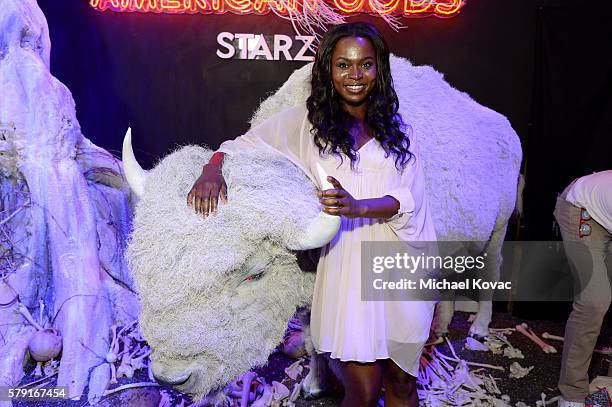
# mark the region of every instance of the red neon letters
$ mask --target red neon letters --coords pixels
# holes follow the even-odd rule
[[[303,3],[311,10],[316,10],[318,1],[325,1],[346,14],[364,13],[376,15],[387,14],[402,15],[408,17],[420,17],[430,15],[441,17],[451,17],[458,14],[465,4],[466,0],[287,0],[283,1],[271,0],[89,0],[90,6],[99,11],[158,13],[183,14],[221,14],[229,12],[237,14],[266,14],[273,10],[282,14],[287,13],[287,7],[292,11],[300,9]]]

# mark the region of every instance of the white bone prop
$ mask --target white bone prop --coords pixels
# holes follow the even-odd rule
[[[536,334],[531,331],[525,323],[523,323],[516,326],[517,330],[537,345],[546,353],[556,353],[556,349],[550,349],[553,347],[546,343],[541,340]]]
[[[489,328],[489,331],[492,333],[500,333],[506,335],[510,334],[515,331],[516,331],[516,328],[509,327],[507,328]]]
[[[44,316],[44,312],[45,306],[44,301],[39,299],[39,324],[44,327],[45,325]]]
[[[136,159],[133,151],[131,137],[131,128],[128,128],[124,138],[122,152],[122,158],[125,176],[131,188],[139,198],[143,195],[148,174],[139,164]]]
[[[526,376],[534,367],[535,366],[523,367],[517,362],[513,362],[510,366],[509,370],[510,370],[509,378],[521,378]]]
[[[241,402],[240,407],[247,407],[249,400],[249,394],[252,381],[257,377],[256,373],[252,372],[246,372],[242,377],[242,387]]]
[[[490,334],[487,338],[487,346],[491,349],[494,354],[503,354],[503,356],[509,358],[513,358],[524,359],[524,355],[520,349],[514,347],[508,340],[505,336],[505,333],[509,332],[510,333],[516,330],[513,327],[511,332],[509,329],[495,330],[496,331],[490,330]]]
[[[57,374],[58,367],[59,365],[59,361],[55,359],[45,363],[43,366],[43,370],[44,376],[48,376],[47,377]]]
[[[557,353],[557,351],[555,347],[547,343],[538,337],[532,329],[525,323],[521,324],[527,331],[534,340],[535,341],[540,344],[545,353]]]
[[[263,391],[261,397],[254,402],[251,406],[252,407],[265,407],[270,405],[272,397],[272,390],[271,386],[266,383],[265,384],[265,380],[262,385],[263,387]]]
[[[144,362],[144,359],[150,355],[152,351],[149,347],[146,346],[139,351],[142,352],[142,353],[133,357],[130,363],[134,370],[142,369],[148,366],[150,364]]]
[[[117,325],[112,325],[110,328],[113,336],[111,342],[109,346],[109,350],[105,358],[106,362],[111,364],[115,362],[118,358],[118,350],[119,348],[117,330]]]
[[[275,381],[272,381],[272,385],[273,393],[272,398],[274,401],[278,401],[283,400],[289,397],[291,393],[289,390],[283,383]]]
[[[109,366],[110,364],[111,375],[109,381],[110,384],[116,384],[118,383],[116,371],[116,367],[114,363],[110,363]]]
[[[475,351],[490,351],[489,347],[476,340],[469,336],[466,340],[465,347],[467,349]]]
[[[130,352],[131,344],[131,337],[125,337],[123,341],[124,343],[124,349],[122,353],[120,365],[117,369],[116,373],[118,378],[124,377],[131,378],[133,377],[134,371],[133,367],[131,365],[131,361],[134,354]],[[138,349],[133,353],[135,353],[140,349]]]
[[[511,347],[506,347],[503,352],[503,356],[509,358],[520,359],[524,359],[524,356],[521,350],[517,348]]]
[[[22,315],[37,331],[41,331],[43,328],[36,322],[27,308],[20,302],[18,302],[16,307],[16,311]]]
[[[549,332],[545,332],[542,334],[542,338],[547,339],[555,340],[560,341],[564,341],[564,337],[554,335],[547,333]]]
[[[303,379],[298,382],[296,382],[293,389],[289,399],[290,402],[295,402],[298,398],[300,394],[300,391],[302,384]]]
[[[36,367],[34,371],[33,376],[38,377],[43,376],[42,366],[43,362],[37,362]]]
[[[480,363],[476,362],[472,362],[466,361],[466,365],[472,366],[491,369],[502,371],[505,371],[505,368],[502,366],[493,365]],[[440,356],[441,358],[449,361],[458,362],[460,361],[460,359],[452,357],[447,356],[443,354],[436,350],[436,355]]]
[[[112,394],[120,392],[124,390],[136,388],[147,387],[160,387],[160,384],[159,384],[155,382],[141,382],[137,383],[131,383],[127,384],[108,390],[104,392],[103,396],[106,397]]]
[[[418,391],[420,406],[433,407],[457,405],[486,406],[509,407],[510,398],[506,395],[502,395],[495,378],[490,375],[477,373],[482,369],[469,371],[468,362],[443,355],[434,347],[425,349],[420,361],[421,366],[418,376],[418,380],[424,387]],[[454,350],[449,341],[449,349],[453,354]]]
[[[536,344],[546,353],[557,353],[557,349],[542,340],[532,331],[530,329],[526,323],[523,323],[516,326],[517,331],[518,331],[534,342]]]
[[[445,359],[450,360],[457,362],[462,361],[457,355],[451,341],[446,337],[444,337],[445,340],[454,357],[452,358],[447,356],[436,350],[435,349],[436,354]],[[466,360],[466,364],[475,366],[489,368],[504,371],[504,369],[502,366],[498,366],[492,365],[473,362],[467,362]]]
[[[160,393],[161,398],[158,407],[169,407],[172,405],[172,401],[170,396],[168,392],[165,390],[160,390],[159,395]]]
[[[562,396],[556,396],[550,399],[546,400],[546,394],[542,392],[541,396],[541,400],[537,400],[536,403],[536,407],[556,406],[561,397]]]
[[[297,380],[297,377],[301,374],[303,370],[303,366],[302,365],[303,359],[300,359],[293,363],[284,370],[286,375],[293,380]]]

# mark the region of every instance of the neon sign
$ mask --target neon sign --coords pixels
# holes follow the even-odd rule
[[[180,14],[223,14],[229,12],[237,14],[256,14],[263,15],[272,12],[280,14],[288,14],[302,10],[306,7],[315,13],[318,3],[323,1],[345,14],[352,14],[363,13],[375,15],[382,15],[389,14],[408,17],[423,17],[427,16],[450,17],[457,15],[465,5],[465,0],[90,0],[89,5],[99,11],[155,13]]]

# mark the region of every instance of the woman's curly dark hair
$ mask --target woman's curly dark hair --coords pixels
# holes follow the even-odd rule
[[[410,130],[409,126],[405,126],[398,112],[399,101],[393,86],[390,68],[388,47],[380,32],[371,24],[360,22],[335,25],[323,37],[316,54],[312,70],[311,85],[311,94],[307,100],[308,118],[313,127],[311,131],[320,154],[331,153],[339,155],[342,161],[342,155],[349,157],[353,168],[358,156],[353,139],[349,132],[354,119],[342,109],[338,95],[333,90],[331,58],[337,42],[344,37],[360,37],[369,39],[376,52],[376,62],[377,76],[374,87],[368,97],[365,123],[385,151],[385,158],[391,154],[395,155],[395,165],[398,170],[403,169],[414,155],[409,150],[410,142],[403,130]]]

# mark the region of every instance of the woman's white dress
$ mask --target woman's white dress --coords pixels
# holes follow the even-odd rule
[[[322,249],[318,265],[311,314],[311,332],[313,344],[318,352],[331,352],[331,357],[346,361],[372,362],[377,359],[391,358],[398,366],[413,376],[417,376],[421,351],[428,337],[435,303],[430,301],[361,301],[361,241],[436,241],[435,232],[425,193],[425,186],[416,143],[412,139],[410,149],[416,156],[401,173],[396,170],[392,155],[385,159],[384,151],[374,138],[359,149],[359,160],[354,171],[350,167],[350,161],[346,156],[341,166],[339,157],[332,155],[321,157],[310,132],[311,126],[306,116],[308,110],[302,105],[280,112],[237,139],[224,142],[218,150],[230,155],[251,148],[271,148],[284,155],[304,171],[314,183],[320,187],[316,169],[317,162],[356,199],[377,198],[390,194],[401,203],[398,214],[389,219],[359,218],[342,218],[341,227],[335,238]]]

